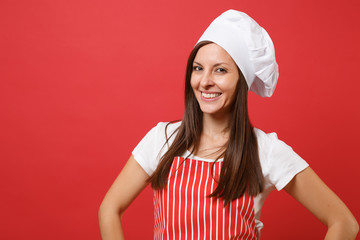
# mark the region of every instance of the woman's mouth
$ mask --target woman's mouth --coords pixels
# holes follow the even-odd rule
[[[201,92],[202,97],[208,99],[212,99],[217,97],[221,95],[221,93],[209,93]]]

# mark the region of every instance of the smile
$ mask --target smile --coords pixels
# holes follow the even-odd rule
[[[215,98],[221,95],[221,93],[207,93],[201,92],[202,97],[212,99],[210,98]]]

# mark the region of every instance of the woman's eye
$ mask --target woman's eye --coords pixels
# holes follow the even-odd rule
[[[199,66],[193,66],[193,70],[195,71],[199,71],[203,69]]]
[[[223,73],[227,72],[226,69],[222,68],[218,68],[217,70],[216,68],[216,72]]]

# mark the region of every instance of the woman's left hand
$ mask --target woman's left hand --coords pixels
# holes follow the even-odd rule
[[[303,171],[297,174],[287,185],[284,189],[322,222],[329,228],[325,237],[326,240],[335,239],[355,239],[359,230],[359,226],[355,218],[350,211],[337,195],[332,191],[326,185],[309,166]]]

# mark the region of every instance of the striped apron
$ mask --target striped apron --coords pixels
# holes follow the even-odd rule
[[[154,190],[154,215],[155,219],[154,234],[154,239],[192,239],[257,239],[256,233],[254,211],[254,202],[253,197],[246,195],[232,201],[224,208],[224,201],[215,197],[211,198],[207,197],[218,185],[214,179],[219,179],[222,161],[214,163],[191,159],[186,159],[185,162],[183,157],[176,157],[173,162],[168,179],[167,185],[162,190]]]

